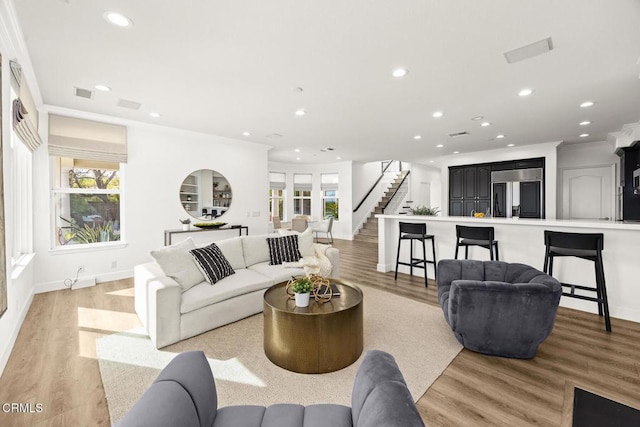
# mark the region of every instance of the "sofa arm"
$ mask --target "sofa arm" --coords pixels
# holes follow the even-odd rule
[[[340,278],[339,259],[339,249],[332,247],[326,249],[325,256],[331,261],[332,267],[332,271],[331,276],[335,278]]]
[[[206,357],[202,351],[190,351],[178,355],[164,368],[151,386],[135,404],[118,425],[120,427],[145,426],[163,427],[184,426],[200,427],[213,425],[217,412],[217,393],[212,373]]]
[[[173,279],[164,275],[160,267],[155,262],[134,266],[134,284],[135,310],[154,344],[158,348],[180,341],[180,308],[182,295],[180,285]]]
[[[540,283],[511,283],[471,280],[454,280],[451,285],[447,310],[450,326],[457,335],[483,336],[486,341],[490,342],[494,336],[501,339],[526,340],[542,342],[552,331],[562,290]]]

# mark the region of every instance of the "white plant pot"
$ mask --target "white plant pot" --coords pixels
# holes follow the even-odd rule
[[[295,293],[295,300],[296,306],[301,307],[309,307],[310,293]]]
[[[190,224],[182,224],[182,227],[183,231],[189,231],[190,229]]]

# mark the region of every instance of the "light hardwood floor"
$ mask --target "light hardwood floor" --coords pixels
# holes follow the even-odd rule
[[[600,318],[596,315],[561,308],[552,335],[542,344],[536,357],[531,360],[517,360],[483,356],[464,349],[433,385],[418,401],[418,407],[427,425],[442,426],[523,426],[527,425],[560,426],[570,414],[572,390],[575,384],[640,409],[640,324],[613,319],[613,333],[607,334]],[[140,325],[134,313],[132,280],[122,280],[73,291],[59,291],[36,295],[19,335],[8,364],[0,380],[0,402],[42,403],[42,413],[8,414],[0,411],[0,426],[78,426],[111,425],[95,353],[95,338]],[[397,283],[393,279],[393,273],[376,273],[377,245],[365,242],[335,240],[334,245],[341,250],[341,276],[365,286],[374,287],[437,306],[437,293],[433,283],[426,289],[422,278],[400,274]],[[407,325],[407,327],[429,327],[429,325]]]

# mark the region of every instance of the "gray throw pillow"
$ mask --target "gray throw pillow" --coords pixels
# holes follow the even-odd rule
[[[191,255],[209,283],[214,284],[218,281],[235,273],[231,265],[218,246],[214,242],[212,244],[203,248],[194,249],[190,251]]]
[[[183,292],[204,281],[205,279],[201,272],[194,262],[193,258],[189,251],[197,248],[190,237],[184,241],[176,244],[151,251],[151,255],[167,276],[172,278],[180,285]]]

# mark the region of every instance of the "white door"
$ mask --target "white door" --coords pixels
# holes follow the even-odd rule
[[[609,166],[562,170],[562,212],[561,217],[565,219],[614,219],[615,207],[613,185],[615,178],[615,165]]]

